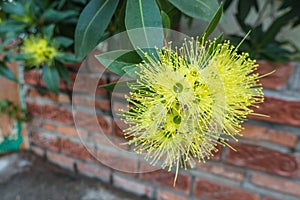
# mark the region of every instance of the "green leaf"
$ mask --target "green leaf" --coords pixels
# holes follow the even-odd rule
[[[154,0],[128,0],[127,2],[125,19],[125,23],[131,43],[133,44],[134,48],[141,48],[150,55],[156,52],[154,48],[161,48],[163,45],[163,36],[162,21],[160,13],[158,6]],[[145,55],[142,52],[138,51],[139,55],[141,56]]]
[[[20,3],[15,1],[16,2],[6,2],[2,4],[3,11],[7,13],[20,16],[24,16],[25,14],[24,6]]]
[[[82,58],[86,56],[93,49],[98,45],[103,34],[109,23],[118,4],[119,0],[91,0],[87,6],[85,7],[80,16],[76,27],[75,34],[75,50],[76,56]]]
[[[283,15],[275,20],[265,32],[261,41],[261,46],[268,44],[270,42],[274,41],[277,35],[287,22],[287,20],[289,17],[289,13],[287,13]]]
[[[202,36],[202,37],[205,41],[211,34],[215,29],[217,26],[222,16],[223,10],[223,5],[221,4],[218,9],[216,13],[214,15],[212,19],[209,23]]]
[[[56,59],[59,60],[59,61],[65,63],[63,62],[68,63],[73,63],[80,62],[82,59],[77,58],[74,54],[66,52],[59,52],[58,56],[56,56]]]
[[[115,50],[117,51],[113,51],[105,53],[98,55],[95,56],[101,64],[109,70],[121,76],[125,74],[127,72],[122,69],[127,66],[131,66],[141,62],[141,56],[140,58],[136,51],[128,50]]]
[[[45,65],[43,67],[43,72],[42,77],[44,81],[47,88],[51,91],[57,94],[58,93],[59,85],[59,73],[55,67],[52,67]]]
[[[61,63],[57,62],[55,63],[55,67],[58,72],[60,77],[68,83],[72,82],[71,81],[69,74],[69,73],[68,69]]]
[[[217,0],[169,0],[172,4],[188,16],[206,21],[208,21],[213,17],[219,6]]]
[[[171,25],[170,19],[168,15],[163,11],[161,11],[161,15],[163,28],[170,29]]]
[[[222,32],[215,40],[215,43],[212,45],[207,49],[207,53],[209,56],[213,54],[214,53],[216,48],[217,48],[218,44],[220,44],[222,42],[223,34]]]
[[[42,14],[41,18],[46,21],[49,22],[54,22],[56,23],[67,19],[68,18],[75,16],[77,16],[77,12],[72,10],[60,11],[52,9],[48,9]]]
[[[18,82],[17,78],[16,77],[12,71],[6,66],[2,63],[0,63],[0,76],[1,76],[5,78],[13,81]]]
[[[55,41],[59,43],[60,46],[66,48],[72,45],[73,44],[73,40],[70,38],[62,36],[58,36],[54,38]]]
[[[112,83],[99,86],[101,88],[106,90],[110,92],[124,93],[128,93],[130,90],[128,86],[129,83],[132,82],[136,82],[134,81],[120,81]]]

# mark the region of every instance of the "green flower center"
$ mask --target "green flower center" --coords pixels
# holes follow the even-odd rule
[[[178,115],[173,118],[173,122],[176,124],[180,124],[181,122],[181,116]]]
[[[176,93],[181,93],[183,90],[183,85],[182,84],[177,82],[173,87],[173,91]]]

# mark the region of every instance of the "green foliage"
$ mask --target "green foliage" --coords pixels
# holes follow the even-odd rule
[[[78,57],[82,58],[86,56],[101,40],[102,36],[108,25],[119,1],[117,0],[91,0],[87,6],[84,9],[81,14],[76,28],[75,37],[75,51]]]
[[[140,48],[144,51],[137,50],[140,56],[143,57],[145,51],[150,55],[156,52],[154,47],[158,48],[162,48],[163,44],[163,38],[162,19],[160,13],[159,8],[154,0],[143,1],[141,0],[128,0],[127,2],[125,20],[126,29],[128,30],[128,35],[135,49]]]
[[[219,6],[217,1],[213,0],[169,0],[172,4],[188,16],[206,21],[210,21]]]
[[[178,25],[182,14],[192,17],[208,21],[213,17],[218,8],[218,0],[146,0],[118,0],[108,1],[92,0],[86,7],[80,16],[77,26],[75,36],[75,43],[76,55],[81,58],[85,57],[100,41],[104,39],[106,34],[110,35],[118,32],[137,28],[141,28],[145,30],[145,33],[142,37],[149,44],[150,48],[155,46],[159,48],[162,46],[162,32],[154,32],[150,27],[160,28],[165,27],[173,27]],[[140,42],[144,40],[136,40],[133,34],[136,32],[129,32],[129,38],[135,47],[140,46]],[[155,35],[154,39],[147,37],[152,34]],[[151,49],[142,49],[145,51],[153,52]],[[107,16],[101,18],[99,16]],[[107,21],[111,21],[110,25]],[[87,40],[87,34],[89,35]]]
[[[137,53],[136,51],[126,50],[117,50],[115,51],[107,52],[96,56],[96,57],[107,69],[116,74],[121,76],[125,74],[126,74],[126,71],[124,69],[124,67],[133,66],[138,63],[141,62],[141,58]]]
[[[11,101],[4,99],[0,99],[0,115],[3,114],[7,114],[9,118],[11,118],[16,119],[21,121],[25,121],[27,119],[25,118],[27,111],[23,109],[22,109],[17,105],[15,104]]]
[[[50,91],[57,92],[58,88],[59,77],[66,81],[70,81],[68,73],[62,63],[67,62],[77,62],[80,60],[67,51],[72,51],[73,39],[76,25],[81,11],[85,5],[87,1],[72,0],[68,1],[64,0],[49,1],[31,0],[20,0],[16,1],[0,1],[0,10],[2,18],[2,22],[0,24],[0,38],[2,39],[2,43],[0,43],[0,53],[5,56],[0,61],[0,75],[10,80],[17,81],[16,78],[6,65],[7,62],[14,61],[25,61],[26,69],[35,69],[33,66],[27,65],[26,60],[30,59],[30,55],[24,54],[20,50],[24,40],[30,36],[36,36],[45,39],[50,43],[57,48],[57,54],[52,62],[54,66],[49,66],[45,63],[40,63],[39,67],[43,68],[43,73],[42,77],[47,87]],[[18,53],[16,54],[9,53],[13,51]]]
[[[157,46],[159,50],[163,46],[162,41],[163,35],[160,31],[163,25],[163,18],[165,18],[167,14],[163,11],[159,12],[159,8],[154,1],[149,1],[145,4],[140,0],[133,0],[127,2],[127,14],[125,18],[125,24],[132,44],[136,47],[150,47],[148,48],[138,48],[134,51],[130,50],[119,50],[107,52],[96,56],[96,57],[107,69],[116,74],[121,76],[125,75],[133,79],[138,79],[135,73],[138,69],[137,65],[143,61],[141,60],[148,61],[143,57],[145,53],[155,58],[159,55],[152,54],[152,52],[158,52],[152,48]],[[205,31],[200,39],[205,41],[209,35],[213,32],[220,20],[223,12],[223,7],[221,4],[214,14]],[[101,88],[110,91],[110,92],[115,91],[116,83],[111,83],[106,85],[102,85]],[[124,92],[126,87],[128,89],[127,85],[131,81],[123,81],[118,85],[117,89]],[[216,44],[221,43],[223,34],[221,34],[216,40]],[[208,56],[213,52],[216,46],[212,46],[208,51]],[[147,18],[148,13],[152,13],[151,19]],[[135,28],[140,29],[144,31],[135,31]],[[139,40],[135,39],[139,37]]]
[[[278,39],[278,35],[284,27],[290,26],[294,27],[300,24],[300,1],[289,0],[281,1],[279,0],[265,1],[259,6],[258,0],[237,0],[237,11],[235,18],[244,34],[251,30],[249,35],[241,45],[239,50],[249,52],[252,58],[268,60],[275,63],[286,62],[295,59],[298,54],[299,56],[299,49],[290,41],[285,41]],[[262,20],[266,17],[266,8],[271,6],[276,2],[280,4],[278,8],[272,13],[270,24],[266,27]],[[230,35],[229,38],[236,46],[243,38],[243,36],[235,35]],[[251,10],[255,11],[257,19],[251,24],[246,22]],[[224,8],[227,9],[233,1],[231,0],[226,0],[224,4]],[[282,13],[278,15],[277,13]]]
[[[19,51],[24,41],[31,35],[37,36],[48,41],[56,48],[57,52],[52,62],[42,63],[38,66],[25,66],[27,70],[31,70],[37,67],[42,69],[42,77],[47,88],[51,91],[57,93],[60,78],[69,83],[68,71],[63,65],[63,63],[80,61],[101,41],[113,34],[127,30],[130,41],[137,50],[135,51],[126,52],[118,57],[111,63],[108,62],[110,58],[115,52],[107,53],[97,58],[104,63],[107,68],[120,75],[125,74],[131,77],[135,78],[136,63],[141,62],[145,51],[151,55],[154,51],[154,47],[161,48],[163,45],[163,32],[162,28],[175,28],[179,23],[181,16],[187,16],[208,21],[213,17],[218,8],[218,0],[186,0],[182,1],[174,0],[57,0],[53,1],[27,0],[10,1],[2,0],[0,3],[0,15],[1,19],[0,30],[0,37],[2,41],[0,48],[0,52],[5,56],[0,62],[0,75],[12,80],[17,81],[13,74],[6,65],[6,62],[22,60],[26,62],[30,57],[27,53],[18,52],[15,56],[11,50]],[[207,30],[205,37],[209,35],[214,29],[219,19],[221,13],[220,8]],[[130,31],[137,28],[144,30],[138,41],[134,31]],[[75,48],[76,57],[71,53]]]

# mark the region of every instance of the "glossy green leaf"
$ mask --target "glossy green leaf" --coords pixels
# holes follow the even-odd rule
[[[47,88],[51,91],[57,94],[58,93],[59,85],[59,73],[55,67],[52,67],[45,65],[43,67],[42,77],[44,81]]]
[[[163,46],[163,36],[162,21],[159,8],[155,1],[156,0],[128,0],[127,3],[126,8],[125,23],[128,34],[132,44],[133,44],[134,48],[141,48],[150,55],[155,52],[155,47],[160,48]],[[139,55],[143,56],[142,52],[138,51]]]
[[[102,65],[112,72],[117,74],[121,76],[125,74],[127,72],[122,69],[127,66],[132,66],[136,64],[141,62],[141,58],[137,53],[136,51],[128,50],[115,50],[117,51],[113,51],[105,53],[98,55],[95,56],[99,61]]]
[[[172,4],[188,16],[206,21],[210,21],[216,12],[219,6],[217,0],[169,0]]]
[[[5,78],[13,81],[18,82],[18,81],[15,75],[8,67],[3,64],[5,63],[0,63],[0,76],[1,76]]]
[[[109,23],[118,4],[119,0],[91,0],[81,13],[76,27],[75,34],[75,50],[76,56],[82,58],[86,56],[90,51],[96,47],[100,41],[103,34]]]
[[[202,37],[205,41],[211,34],[215,29],[217,26],[222,16],[223,10],[223,5],[221,4],[218,9],[216,13],[214,15],[212,19],[209,23],[202,36]]]

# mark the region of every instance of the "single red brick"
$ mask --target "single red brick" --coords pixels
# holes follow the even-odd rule
[[[55,131],[56,127],[54,124],[45,123],[44,122],[42,126],[44,130],[45,129],[51,131]]]
[[[199,170],[207,172],[220,176],[238,181],[244,181],[245,179],[245,171],[238,169],[234,169],[232,168],[219,163],[205,162],[207,163],[197,163],[197,167],[195,167]]]
[[[77,162],[77,169],[79,172],[80,173],[88,176],[91,177],[95,178],[95,177],[100,179],[101,180],[105,182],[109,182],[110,180],[110,174],[111,174],[110,170],[91,163],[85,163]]]
[[[68,124],[74,124],[72,113],[68,110],[57,106],[47,105],[39,105],[35,103],[27,102],[27,109],[29,113],[31,116],[41,118],[41,117],[44,118],[56,121],[61,122]]]
[[[30,139],[32,143],[38,146],[39,146],[43,147],[47,149],[51,149],[57,151],[61,150],[60,149],[60,140],[57,136],[50,134],[46,133],[34,132],[34,131],[30,133]]]
[[[177,194],[164,190],[160,190],[160,188],[157,192],[157,200],[188,200],[191,198],[181,196]]]
[[[69,140],[63,140],[62,138],[61,142],[62,152],[71,156],[82,160],[86,160],[93,161],[94,159],[94,158],[91,153],[90,154],[91,149],[89,149],[85,146],[81,144],[73,142]]]
[[[253,125],[245,124],[243,125],[245,129],[245,130],[242,131],[243,137],[254,140],[261,141],[267,141],[279,144],[284,146],[293,147],[297,144],[297,136],[291,133],[286,132],[282,131],[278,131],[273,129],[269,129],[264,127],[255,126]]]
[[[280,192],[281,192],[293,195],[300,197],[300,192],[299,187],[300,189],[300,184],[297,183],[287,179],[287,180],[280,179],[273,177],[255,173],[251,175],[251,182],[256,185]]]
[[[115,170],[125,173],[133,177],[137,176],[138,168],[138,163],[137,159],[127,157],[122,155],[123,154],[119,154],[112,152],[106,151],[98,149],[97,152],[96,157],[100,163]]]
[[[58,126],[57,129],[58,132],[64,134],[74,137],[78,137],[78,135],[76,129],[73,127],[62,126]]]
[[[283,124],[293,125],[296,126],[300,126],[300,101],[293,101],[275,98],[273,97],[265,97],[265,99],[264,103],[260,104],[260,106],[258,109],[254,109],[256,113],[259,113],[264,114],[269,116],[271,117],[264,117],[253,115],[249,115],[249,118],[261,120]]]
[[[90,114],[79,112],[75,114],[76,124],[76,126],[80,127],[87,130],[95,132],[102,132],[107,134],[111,134],[112,130],[112,125],[109,117],[105,116],[95,116]]]
[[[182,173],[179,173],[177,179],[175,187],[174,188],[174,183],[175,173],[173,172],[169,172],[165,170],[160,169],[155,171],[142,173],[141,176],[140,174],[142,180],[150,182],[154,184],[157,184],[162,186],[171,188],[178,191],[181,191],[186,194],[189,194],[190,189],[191,185],[191,177],[186,174]],[[143,166],[141,166],[141,171],[144,171]]]
[[[260,65],[258,71],[258,72],[263,75],[268,73],[273,72],[273,73],[260,79],[261,84],[262,82],[263,87],[270,89],[279,89],[283,87],[287,82],[292,74],[294,70],[294,65],[292,62],[281,64],[275,64],[265,61],[258,61],[256,62]]]
[[[151,187],[147,185],[143,184],[143,182],[139,182],[135,180],[123,177],[116,174],[113,174],[113,185],[118,188],[134,193],[140,196],[148,196],[146,197],[152,198],[153,196],[154,189]]]
[[[234,187],[223,184],[212,182],[207,180],[197,179],[195,183],[194,194],[196,196],[202,199],[213,200],[259,200],[259,196],[256,194],[251,193]]]
[[[286,177],[294,178],[298,176],[300,168],[298,161],[296,157],[286,153],[282,153],[274,150],[263,148],[263,147],[244,144],[231,144],[232,147],[238,151],[229,150],[226,158],[226,162],[233,165],[245,167],[261,171]]]
[[[74,161],[73,159],[66,156],[62,154],[55,153],[53,152],[47,151],[46,156],[47,154],[47,159],[51,162],[64,168],[70,169],[73,170]]]

